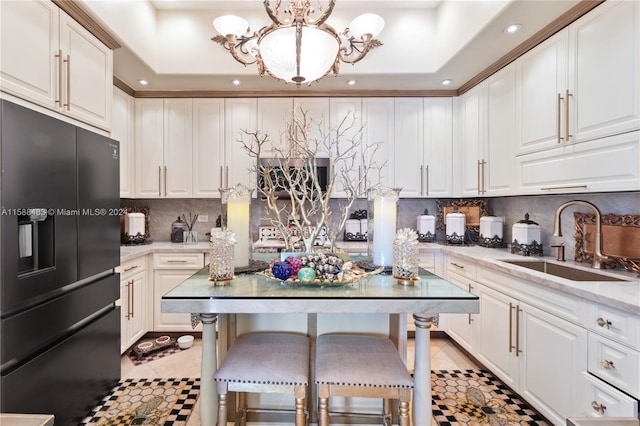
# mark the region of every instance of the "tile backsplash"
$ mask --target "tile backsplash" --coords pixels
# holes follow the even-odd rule
[[[589,209],[577,206],[571,206],[562,212],[562,223],[563,237],[552,237],[554,214],[558,206],[567,201],[574,200],[582,200],[590,202],[599,208],[602,214],[631,214],[640,215],[640,191],[632,192],[560,195],[521,196],[488,198],[488,209],[493,215],[505,217],[504,238],[506,242],[511,242],[511,228],[513,224],[524,218],[525,213],[529,213],[531,219],[541,226],[541,237],[545,255],[550,254],[549,245],[564,242],[566,246],[566,259],[573,259],[574,247],[574,225],[573,212],[577,211],[591,213]],[[150,207],[150,232],[152,241],[170,241],[171,224],[178,216],[191,214],[208,215],[209,222],[197,222],[193,229],[198,232],[200,242],[209,240],[205,234],[215,227],[216,219],[221,213],[221,204],[219,199],[121,199],[121,206]],[[437,199],[401,199],[398,220],[399,228],[408,227],[416,229],[416,217],[428,208],[429,214],[437,215]],[[251,213],[253,240],[257,239],[257,225],[268,223],[263,220],[266,210],[264,201],[257,199],[253,201]],[[350,211],[367,209],[369,204],[363,199],[355,202]],[[332,200],[334,210],[340,206],[341,200]],[[437,231],[438,240],[444,240],[444,231]]]

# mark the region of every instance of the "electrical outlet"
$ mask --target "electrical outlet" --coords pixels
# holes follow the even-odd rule
[[[197,221],[198,222],[208,222],[209,220],[209,219],[208,215],[199,215]]]

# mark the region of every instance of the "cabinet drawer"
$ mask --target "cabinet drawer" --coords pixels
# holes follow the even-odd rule
[[[429,271],[434,271],[435,269],[435,253],[419,253],[419,266]]]
[[[640,350],[640,316],[618,310],[614,308],[593,303],[589,305],[586,326],[591,330],[598,334],[602,335],[620,343],[627,345],[636,350]]]
[[[640,364],[640,354],[639,352],[597,334],[590,332],[588,339],[588,370],[608,383],[628,393],[637,398],[640,398],[640,372],[638,368]]]
[[[638,414],[638,401],[627,395],[588,373],[584,371],[582,377],[581,393],[577,404],[576,411],[580,416],[595,417],[636,417]]]
[[[146,256],[140,256],[138,257],[127,261],[123,263],[115,269],[120,275],[120,279],[123,280],[128,278],[132,275],[141,272],[145,271],[146,267]]]
[[[456,257],[447,256],[447,260],[446,267],[447,272],[452,272],[459,275],[472,280],[476,280],[476,267],[475,263]]]
[[[157,253],[153,255],[153,269],[201,269],[204,265],[204,253]]]

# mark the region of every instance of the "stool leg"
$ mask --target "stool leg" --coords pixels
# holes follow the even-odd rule
[[[410,426],[409,409],[409,404],[407,401],[401,400],[399,404],[400,417],[399,418],[400,426]]]
[[[319,398],[318,409],[318,426],[329,426],[328,405],[328,398]]]
[[[218,383],[218,426],[226,426],[227,422],[227,383]]]
[[[392,416],[391,404],[391,400],[387,398],[383,398],[383,424],[386,426],[390,426],[392,422],[391,420]]]
[[[305,426],[306,421],[305,410],[305,398],[295,398],[295,426]]]
[[[241,426],[246,426],[247,414],[246,392],[238,392],[238,409],[236,423]]]

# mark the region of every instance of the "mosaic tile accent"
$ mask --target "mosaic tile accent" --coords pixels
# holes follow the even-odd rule
[[[540,415],[523,401],[506,386],[489,372],[482,370],[440,370],[431,372],[432,386],[432,400],[433,418],[439,426],[457,426],[461,425],[470,426],[490,425],[503,426],[526,425],[546,426],[550,424]]]
[[[105,398],[89,414],[79,425],[97,425],[120,426],[140,424],[148,424],[168,426],[185,426],[200,393],[200,379],[181,378],[157,379],[129,379],[119,382]]]

